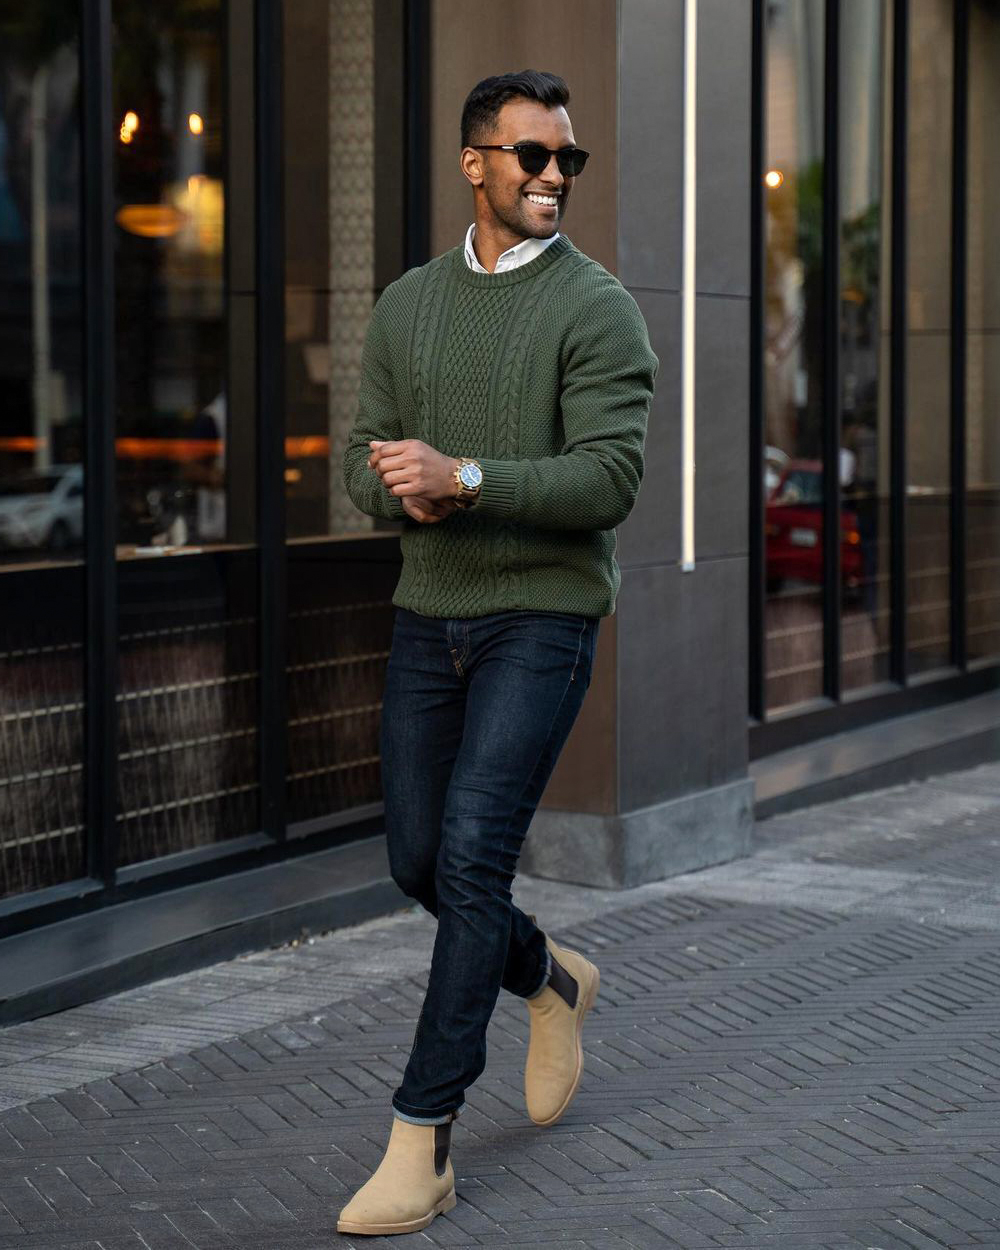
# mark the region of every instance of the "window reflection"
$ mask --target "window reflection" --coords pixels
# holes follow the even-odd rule
[[[81,264],[77,17],[75,4],[67,3],[44,6],[21,6],[0,16],[0,259],[5,291],[0,346],[0,560],[5,565],[82,555],[82,496],[78,490],[68,499],[69,488],[82,480]]]
[[[117,130],[114,161],[116,274],[117,422],[119,540],[123,547],[182,547],[225,539],[226,369],[223,264],[222,0],[193,6],[180,0],[155,6],[120,0],[114,4],[113,112]]]
[[[822,0],[791,0],[768,6],[767,30],[766,239],[765,311],[765,400],[766,428],[764,458],[767,599],[765,613],[767,707],[772,710],[822,694],[823,614],[821,477],[822,473],[822,307],[823,63],[824,7]]]
[[[119,863],[131,864],[249,834],[258,828],[258,632],[254,516],[253,409],[229,399],[253,369],[252,296],[226,288],[225,190],[234,164],[252,162],[252,133],[230,101],[246,89],[239,76],[223,73],[224,56],[246,65],[253,29],[221,0],[112,1],[116,319],[116,437],[119,579]],[[250,205],[237,202],[227,210],[245,221]],[[234,515],[240,518],[241,547],[234,544]],[[232,473],[234,457],[242,457],[244,473]]]
[[[950,662],[950,349],[953,42],[954,5],[951,0],[911,0],[907,129],[907,186],[906,501],[907,627],[910,672],[916,673],[945,666]]]
[[[68,882],[86,873],[83,819],[83,723],[84,623],[82,545],[84,519],[82,397],[82,285],[81,281],[78,4],[56,3],[5,5],[0,12],[0,272],[4,276],[0,315],[0,647],[0,897]]]
[[[284,9],[285,196],[288,207],[285,241],[286,514],[289,543],[288,584],[288,819],[307,828],[335,813],[366,808],[380,801],[379,738],[382,687],[393,619],[391,597],[398,575],[398,525],[377,522],[354,509],[342,485],[342,456],[356,413],[362,348],[372,309],[382,288],[402,273],[404,229],[403,126],[403,6],[400,0],[298,0]]]
[[[996,159],[996,122],[1000,112],[1000,7],[992,0],[975,0],[970,13],[968,192],[967,419],[967,632],[969,658],[975,660],[1000,655],[1000,216],[1000,167]]]
[[[362,349],[372,309],[382,288],[402,273],[402,246],[405,235],[403,161],[403,7],[400,0],[303,0],[285,9],[285,192],[288,209],[285,243],[286,279],[285,333],[287,530],[290,538],[370,535],[375,531],[397,533],[399,526],[378,522],[354,509],[342,485],[342,456],[356,413]]]
[[[842,685],[848,690],[888,679],[890,674],[889,493],[889,425],[888,404],[890,223],[888,211],[891,68],[887,35],[891,18],[890,6],[873,0],[843,0],[841,11],[840,161],[841,255],[841,474],[844,534],[841,595]]]

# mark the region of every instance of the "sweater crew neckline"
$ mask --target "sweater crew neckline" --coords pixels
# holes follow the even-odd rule
[[[493,273],[479,273],[470,269],[465,258],[464,244],[452,249],[452,265],[459,279],[471,286],[486,287],[496,287],[509,285],[531,278],[548,268],[551,264],[570,251],[574,247],[564,234],[560,234],[541,254],[525,264],[499,274]]]

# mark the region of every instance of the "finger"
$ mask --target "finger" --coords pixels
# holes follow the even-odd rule
[[[377,464],[389,469],[400,469],[412,465],[416,463],[411,456],[404,454],[387,455],[384,451],[375,457]]]
[[[403,482],[403,483],[391,486],[390,493],[395,496],[400,498],[417,494],[420,488],[418,483],[412,482]]]
[[[385,461],[377,459],[373,459],[373,468],[381,477],[392,467],[399,469],[404,466],[397,464],[391,466],[387,465]]]
[[[396,485],[401,482],[412,482],[416,480],[411,470],[405,469],[387,470],[382,471],[381,475],[383,483],[388,486]]]

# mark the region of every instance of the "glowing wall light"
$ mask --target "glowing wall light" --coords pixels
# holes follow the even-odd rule
[[[123,143],[131,143],[134,133],[139,128],[139,119],[137,114],[133,111],[129,110],[125,115],[120,126],[120,138]]]

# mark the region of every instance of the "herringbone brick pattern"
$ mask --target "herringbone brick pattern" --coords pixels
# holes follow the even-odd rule
[[[804,906],[796,895],[764,904],[688,890],[617,909],[561,930],[561,940],[592,955],[602,969],[602,994],[586,1029],[587,1070],[577,1099],[558,1126],[538,1130],[525,1119],[521,1080],[527,1025],[524,1005],[504,995],[491,1025],[489,1064],[453,1134],[459,1205],[421,1234],[391,1239],[346,1238],[335,1233],[336,1211],[379,1161],[389,1125],[388,1096],[401,1076],[425,979],[421,972],[392,977],[304,1017],[254,1030],[0,1113],[0,1250],[164,1250],[229,1247],[245,1250],[347,1246],[662,1247],[776,1250],[1000,1247],[1000,924],[953,923],[946,907],[933,912]],[[951,812],[947,790],[936,790],[946,816],[935,830],[911,788],[865,807],[856,800],[766,823],[757,869],[768,859],[849,872],[903,871],[910,880],[964,882],[967,895],[993,889],[1000,863],[999,803]],[[843,816],[869,811],[861,837]]]

